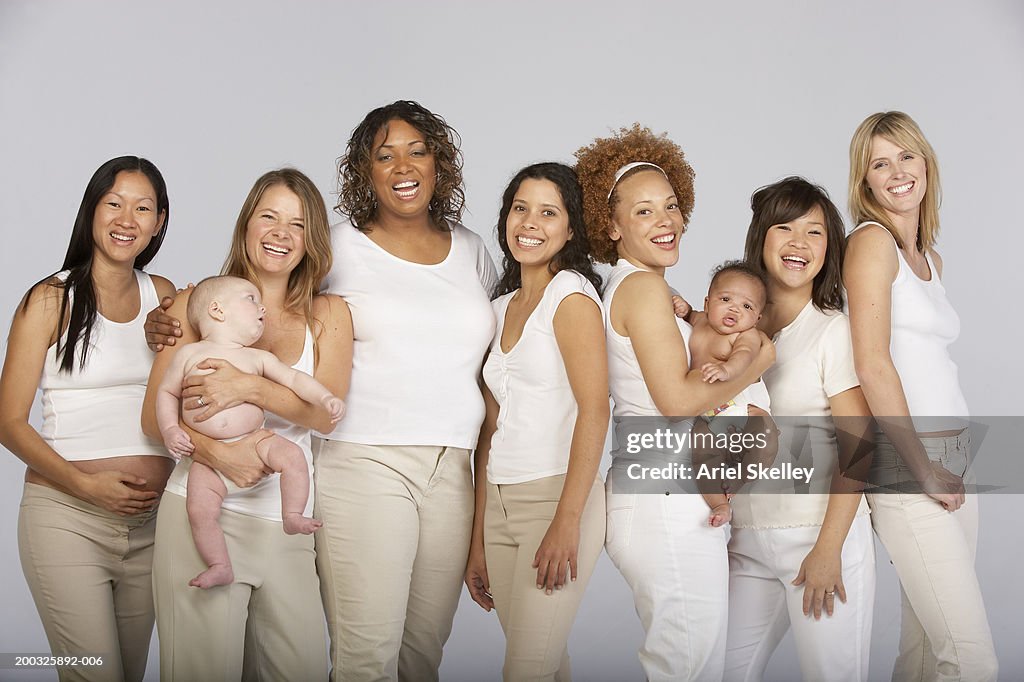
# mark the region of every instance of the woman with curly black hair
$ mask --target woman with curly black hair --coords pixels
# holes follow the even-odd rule
[[[604,542],[605,519],[602,483],[597,471],[609,419],[607,372],[599,276],[593,271],[583,216],[581,191],[572,168],[559,163],[539,163],[519,170],[504,193],[497,231],[505,264],[493,305],[498,324],[484,368],[486,415],[475,457],[476,509],[466,580],[472,598],[484,609],[496,608],[507,642],[504,669],[505,680],[543,680],[570,679],[566,644],[577,611]]]
[[[476,444],[485,410],[477,379],[495,325],[489,298],[497,276],[481,239],[458,222],[464,204],[458,134],[440,117],[414,102],[400,101],[372,110],[354,130],[339,165],[340,197],[337,209],[348,218],[332,228],[334,264],[326,283],[329,292],[343,296],[351,309],[355,333],[348,415],[320,447],[315,461],[316,513],[325,523],[317,535],[317,561],[331,641],[332,679],[437,680],[443,645],[451,631],[469,547],[474,503],[469,454]]]
[[[689,325],[675,317],[665,270],[677,262],[679,243],[693,207],[693,171],[679,147],[669,139],[636,125],[577,151],[577,170],[583,190],[586,222],[595,257],[614,265],[603,299],[607,314],[608,371],[618,443],[624,443],[626,431],[638,416],[684,437],[693,425],[693,418],[728,400],[759,377],[774,359],[771,343],[765,338],[757,358],[743,375],[726,382],[704,383],[699,370],[689,371]],[[614,452],[607,488],[607,551],[633,591],[636,608],[646,633],[639,657],[648,680],[721,680],[724,664],[728,579],[725,531],[707,524],[709,508],[699,494],[641,494],[625,487],[624,447]],[[747,419],[747,433],[767,430],[761,419]],[[774,432],[767,439],[774,445]]]

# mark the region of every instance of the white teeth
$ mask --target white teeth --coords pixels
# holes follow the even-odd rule
[[[414,181],[404,181],[406,182],[399,183],[393,186],[394,189],[398,190],[417,187],[419,183]]]
[[[912,181],[902,185],[890,188],[887,191],[892,194],[896,195],[900,195],[908,193],[912,189],[914,185],[914,181]]]
[[[541,245],[544,241],[538,239],[527,237],[521,236],[517,236],[517,242],[524,246],[537,246]]]
[[[652,239],[651,241],[655,243],[662,244],[672,243],[675,239],[675,235],[671,234]]]
[[[136,239],[134,236],[124,235],[113,232],[109,233],[112,238],[118,241],[125,242],[132,242]]]
[[[806,265],[808,261],[807,260],[797,256],[784,256],[781,260],[793,262]]]
[[[264,249],[272,253],[280,255],[287,255],[290,251],[290,249],[269,244],[266,243],[262,244]]]

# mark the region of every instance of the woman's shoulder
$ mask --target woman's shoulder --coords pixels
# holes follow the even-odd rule
[[[176,293],[176,289],[173,283],[168,279],[162,276],[150,273],[142,273],[148,276],[156,291],[158,298],[161,299],[165,297],[175,297]]]
[[[555,296],[555,298],[560,299],[575,293],[582,293],[595,300],[600,302],[600,296],[592,283],[583,274],[571,269],[564,269],[556,273],[548,288]]]
[[[314,317],[318,319],[325,320],[329,319],[333,320],[346,319],[350,318],[350,311],[348,305],[341,296],[333,294],[319,294],[314,296],[312,300],[311,311]]]

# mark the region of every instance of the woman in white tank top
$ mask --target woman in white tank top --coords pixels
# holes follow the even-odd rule
[[[101,655],[102,666],[72,665],[57,668],[61,680],[141,680],[144,676],[154,617],[150,574],[157,502],[173,463],[156,440],[147,439],[137,425],[152,357],[142,340],[144,312],[175,289],[168,280],[141,272],[161,247],[169,211],[165,182],[156,167],[145,159],[127,155],[107,161],[92,175],[84,195],[61,272],[32,286],[14,315],[0,387],[0,442],[28,465],[18,527],[20,559],[54,656]],[[42,389],[44,423],[38,431],[28,423],[36,388]]]
[[[243,672],[268,679],[324,679],[327,661],[312,535],[284,535],[280,520],[280,487],[275,475],[267,478],[254,446],[268,434],[263,429],[232,443],[224,443],[189,430],[196,452],[178,463],[167,486],[158,516],[153,577],[162,680],[238,680]],[[288,365],[312,375],[336,395],[346,394],[351,363],[352,327],[346,304],[338,297],[316,294],[332,262],[327,216],[321,194],[309,178],[293,168],[267,172],[256,181],[240,211],[222,274],[246,278],[260,287],[265,310],[263,335],[253,346],[271,352]],[[330,414],[320,405],[307,404],[285,387],[259,376],[242,373],[223,360],[206,360],[211,373],[187,378],[181,399],[184,409],[207,409],[204,418],[243,402],[253,403],[268,412],[265,427],[299,444],[312,468],[310,430],[331,431]],[[190,575],[204,565],[192,541],[185,504],[188,467],[192,458],[214,468],[244,490],[226,496],[220,519],[235,572],[234,583],[204,590],[188,586]],[[198,339],[197,331],[188,324],[186,310],[191,288],[178,294],[167,310],[155,309],[147,326],[147,339],[166,346],[154,360],[142,421],[147,432],[158,436],[154,405],[157,389],[178,347]]]
[[[665,271],[678,261],[679,242],[693,207],[693,171],[676,143],[637,125],[578,151],[577,171],[583,190],[587,227],[595,259],[615,265],[604,295],[610,388],[614,403],[615,429],[628,429],[634,418],[693,417],[725,402],[758,379],[774,358],[771,344],[766,339],[761,352],[744,375],[724,383],[706,384],[698,371],[690,371],[686,340],[690,326],[675,317]],[[635,605],[646,634],[639,658],[648,680],[720,680],[724,662],[728,572],[724,529],[707,526],[708,508],[700,494],[620,491],[616,462],[622,460],[621,442],[608,477],[606,550],[633,590]],[[666,428],[689,432],[690,419],[666,423]],[[760,420],[750,419],[748,429],[758,428]]]
[[[607,430],[609,411],[603,313],[599,296],[601,281],[590,260],[580,188],[572,169],[559,163],[540,163],[522,169],[505,189],[497,230],[505,263],[493,303],[498,325],[483,370],[487,411],[475,456],[476,506],[466,580],[472,599],[488,611],[495,607],[507,641],[503,675],[505,680],[570,680],[567,643],[575,616],[605,540],[604,490],[597,471]]]
[[[938,234],[939,174],[935,154],[916,123],[903,112],[883,112],[867,117],[856,130],[850,145],[849,207],[857,228],[850,236],[843,276],[847,290],[856,370],[869,405],[880,426],[872,480],[889,491],[869,494],[874,528],[890,554],[901,581],[903,610],[899,654],[893,674],[893,680],[996,680],[998,667],[974,565],[978,520],[976,495],[965,495],[962,478],[968,467],[970,437],[966,429],[967,409],[948,347],[959,335],[959,320],[941,284],[942,262],[933,248]]]

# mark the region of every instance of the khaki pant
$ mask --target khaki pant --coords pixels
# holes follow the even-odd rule
[[[600,479],[595,479],[580,522],[577,581],[567,583],[550,595],[537,587],[537,569],[532,566],[537,551],[551,523],[562,492],[565,475],[559,475],[517,484],[488,485],[484,535],[487,570],[495,607],[507,641],[503,675],[506,681],[571,679],[567,647],[568,638],[585,590],[604,544],[606,519],[604,486]]]
[[[162,682],[214,682],[244,680],[274,681],[321,680],[327,678],[327,657],[312,537],[305,535],[285,535],[281,523],[224,510],[219,518],[234,568],[235,582],[205,590],[188,586],[188,581],[206,568],[192,541],[184,497],[165,492],[158,515],[153,580],[156,603]]]
[[[153,554],[155,510],[124,518],[68,494],[37,484],[25,483],[18,524],[19,551],[23,570],[54,656],[103,656],[104,664],[98,667],[60,667],[58,673],[61,681],[134,681],[143,680],[154,621],[150,573]]]
[[[471,533],[474,499],[468,450],[436,446],[376,446],[314,439],[315,515],[325,523],[317,534],[317,562],[331,642],[331,679],[346,682],[371,682],[396,679],[420,682],[437,681],[443,646],[449,636],[461,592]]]
[[[868,494],[873,526],[892,559],[901,583],[902,615],[899,653],[893,673],[895,682],[918,682],[924,680],[987,682],[998,678],[998,664],[974,565],[979,521],[977,495],[968,494],[965,504],[955,512],[948,512],[936,501],[924,494],[894,492]],[[923,438],[922,442],[930,459],[959,475],[965,475],[970,441],[968,431],[955,436]],[[873,479],[901,484],[912,481],[912,476],[899,459],[890,441],[880,435],[873,460]]]

